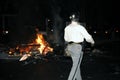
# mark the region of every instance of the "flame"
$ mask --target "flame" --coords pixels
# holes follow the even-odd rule
[[[49,52],[53,52],[53,48],[51,48],[47,41],[46,42],[43,36],[44,35],[40,33],[35,35],[38,37],[35,39],[33,43],[25,44],[19,45],[15,48],[10,48],[9,53],[9,54],[13,54],[13,55],[18,52],[19,53],[21,54],[19,55],[27,54],[36,53],[40,53],[41,55],[45,55]]]
[[[40,52],[40,53],[45,55],[49,52],[52,52],[53,50],[53,48],[49,47],[49,45],[45,40],[42,34],[40,33],[41,34],[37,34],[37,39],[35,40],[37,44],[41,44],[40,45],[38,49]]]

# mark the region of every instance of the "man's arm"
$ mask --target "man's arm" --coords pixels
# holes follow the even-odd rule
[[[94,44],[95,43],[92,37],[87,31],[84,27],[82,27],[81,32],[84,37],[86,41],[92,44]]]
[[[64,30],[64,40],[67,41],[68,41],[68,35],[66,27]]]

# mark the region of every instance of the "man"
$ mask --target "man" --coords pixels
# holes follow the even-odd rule
[[[82,80],[80,72],[80,66],[83,55],[82,48],[82,44],[84,40],[85,38],[85,40],[93,45],[94,45],[94,41],[92,37],[83,26],[78,23],[79,19],[79,18],[74,15],[72,15],[71,19],[71,23],[67,26],[65,27],[64,32],[64,37],[66,44],[67,42],[67,48],[66,46],[67,53],[68,51],[72,59],[72,63],[73,62],[71,70],[69,75],[68,80]]]

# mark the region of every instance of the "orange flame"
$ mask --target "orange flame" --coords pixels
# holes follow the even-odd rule
[[[50,47],[48,43],[49,42],[46,42],[42,34],[38,33],[40,34],[37,34],[37,37],[33,43],[27,44],[20,46],[22,45],[19,45],[15,48],[11,48],[9,52],[9,54],[13,54],[17,52],[15,51],[19,51],[20,55],[26,53],[27,54],[31,54],[32,52],[36,52],[42,54],[40,55],[45,55],[49,52],[53,52],[53,48]]]
[[[40,46],[38,49],[40,52],[40,53],[45,55],[49,52],[52,52],[53,50],[53,48],[49,47],[49,45],[44,39],[44,38],[42,34],[37,34],[37,36],[36,43],[41,45]]]

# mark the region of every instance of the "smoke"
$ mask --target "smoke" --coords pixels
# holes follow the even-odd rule
[[[63,31],[62,31],[64,27],[63,24],[63,20],[60,14],[61,12],[61,8],[58,4],[57,1],[53,0],[52,0],[51,7],[52,11],[51,11],[53,18],[53,31],[54,35],[53,33],[54,37],[54,43],[62,45],[60,44],[63,44]]]

